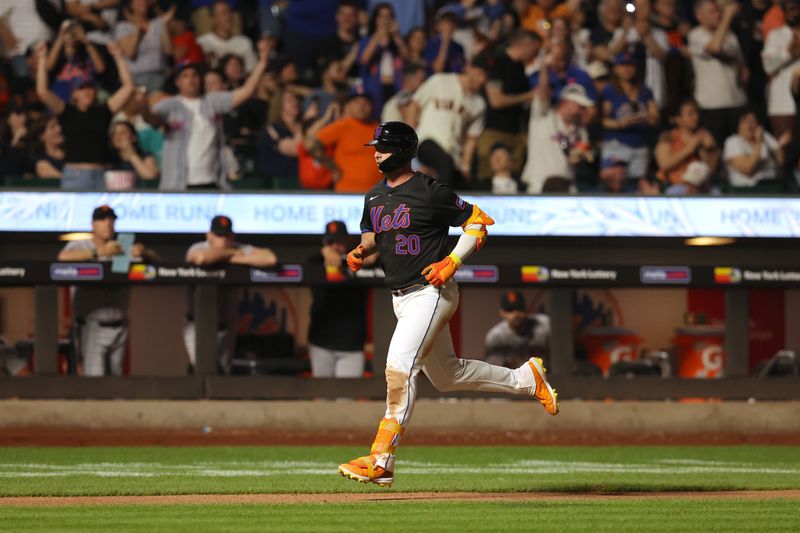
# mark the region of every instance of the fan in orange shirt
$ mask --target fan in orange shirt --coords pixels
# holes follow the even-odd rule
[[[371,137],[379,123],[372,121],[372,103],[370,95],[365,93],[353,93],[344,106],[344,116],[321,129],[316,135],[306,139],[306,147],[313,156],[331,171],[335,190],[339,192],[366,192],[382,178],[376,166],[371,152],[363,150],[363,139]],[[332,157],[327,154],[332,150]]]

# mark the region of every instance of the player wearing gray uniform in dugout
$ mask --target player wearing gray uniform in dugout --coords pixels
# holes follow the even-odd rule
[[[257,247],[235,241],[235,235],[233,229],[233,221],[224,214],[213,217],[205,240],[195,243],[186,251],[185,262],[200,266],[223,267],[229,264],[236,264],[260,268],[270,267],[277,263],[277,257],[271,249]],[[218,306],[217,347],[219,368],[225,375],[231,372],[231,359],[235,341],[237,314],[237,304],[240,292],[239,288],[220,288],[218,295]],[[189,372],[193,374],[196,363],[196,327],[193,314],[194,306],[194,286],[188,290],[188,305],[187,320],[184,330],[184,340],[189,360]]]
[[[76,286],[71,289],[73,315],[77,329],[78,348],[83,360],[83,372],[84,376],[122,375],[124,354],[128,335],[128,310],[130,291],[129,286]],[[113,209],[106,204],[94,209],[92,216],[92,238],[69,242],[58,255],[58,261],[111,261],[113,256],[125,253],[116,239],[115,222],[117,217]],[[131,249],[131,258],[136,261],[147,260],[157,260],[157,255],[137,242]]]

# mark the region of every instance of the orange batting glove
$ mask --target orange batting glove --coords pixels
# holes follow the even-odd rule
[[[348,253],[346,260],[348,268],[352,271],[355,272],[359,270],[363,267],[364,263],[363,257],[365,249],[360,243],[357,247]]]
[[[436,287],[440,287],[449,281],[454,275],[460,264],[460,263],[452,254],[438,262],[433,263],[424,268],[421,273],[432,286]]]

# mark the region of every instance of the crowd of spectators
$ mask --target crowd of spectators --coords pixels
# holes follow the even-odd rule
[[[798,189],[800,122],[795,119],[800,86],[800,0],[257,0],[36,0],[0,0],[0,183],[13,186],[53,186],[76,190],[157,187],[164,190],[255,188],[366,191],[380,178],[369,150],[362,147],[380,121],[402,120],[416,127],[421,141],[415,166],[460,189],[491,191],[499,194],[557,192],[703,194],[723,192],[784,192]]]

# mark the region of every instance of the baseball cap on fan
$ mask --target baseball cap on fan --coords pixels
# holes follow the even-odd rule
[[[114,211],[110,206],[106,205],[102,205],[97,207],[93,210],[92,217],[93,221],[99,220],[103,220],[107,218],[111,218],[116,219],[118,218]]]
[[[594,105],[594,101],[590,98],[588,96],[585,89],[582,85],[575,83],[570,83],[563,88],[559,96],[559,100],[566,100],[574,102],[584,107],[590,107]]]
[[[372,101],[372,95],[368,92],[364,90],[363,86],[358,86],[353,88],[348,92],[346,97],[345,102],[349,102],[354,99],[359,98],[365,98],[370,101]]]
[[[619,53],[615,55],[613,63],[615,66],[622,65],[635,65],[636,61],[634,56],[631,52],[626,50]]]
[[[326,224],[325,231],[323,238],[323,242],[345,242],[350,238],[345,223],[340,220],[332,220]]]
[[[602,160],[601,165],[601,169],[606,169],[615,167],[619,166],[623,166],[627,167],[628,162],[622,159],[615,157],[607,157]]]
[[[526,311],[526,306],[524,296],[518,291],[506,291],[501,298],[501,309],[506,312],[519,311]]]
[[[224,215],[217,215],[212,219],[211,223],[210,232],[218,236],[224,236],[232,234],[233,232],[232,220],[228,217]]]
[[[97,89],[97,85],[95,81],[92,79],[88,79],[88,78],[79,82],[74,88],[74,90],[78,90],[86,88]]]

